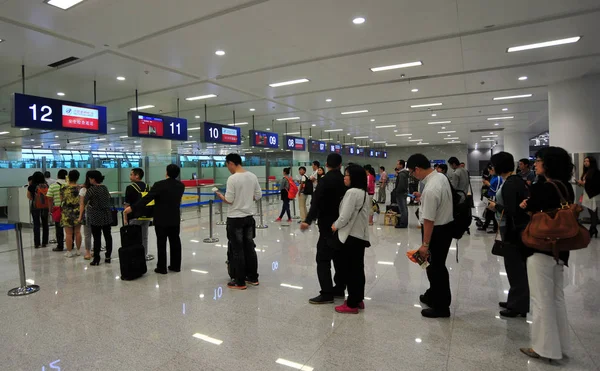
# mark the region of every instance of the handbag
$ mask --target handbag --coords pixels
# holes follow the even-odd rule
[[[329,239],[328,241],[328,245],[333,249],[340,250],[344,245],[345,244],[341,242],[339,238],[339,230],[336,230]],[[364,206],[364,204],[366,200],[366,191],[365,193],[363,203],[361,207],[356,215],[359,216]],[[365,243],[369,245],[364,247],[369,247],[370,243],[368,241],[360,240],[365,242]],[[352,226],[356,223],[356,219],[355,218]],[[352,236],[348,236],[349,239]]]
[[[62,208],[59,206],[53,206],[51,212],[52,220],[56,223],[57,223],[61,222],[62,214]]]
[[[522,233],[522,240],[525,245],[534,249],[545,252],[551,252],[558,263],[560,251],[568,251],[586,248],[590,242],[590,234],[584,227],[579,224],[578,217],[583,208],[579,205],[573,203],[569,203],[561,190],[554,181],[547,180],[548,183],[553,185],[560,197],[561,207],[554,210],[537,212],[532,215],[530,221],[525,229]],[[567,195],[568,192],[564,184],[559,183]]]
[[[503,257],[504,255],[504,250],[503,252],[504,246],[504,239],[500,234],[500,224],[502,221],[504,215],[504,211],[502,211],[501,217],[498,223],[498,228],[496,232],[494,243],[491,251],[493,255]],[[498,240],[499,234],[501,239],[499,241],[499,238]]]

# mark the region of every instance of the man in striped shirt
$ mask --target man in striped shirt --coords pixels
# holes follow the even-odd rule
[[[66,184],[66,177],[68,173],[67,170],[62,169],[58,171],[58,172],[56,181],[50,185],[48,191],[47,196],[49,200],[50,210],[49,209],[51,215],[53,205],[59,207],[61,203],[60,191]],[[64,231],[59,220],[59,222],[55,222],[55,227],[57,246],[52,251],[64,251]]]

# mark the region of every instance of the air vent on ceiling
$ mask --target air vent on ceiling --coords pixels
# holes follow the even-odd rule
[[[48,65],[48,66],[53,68],[57,68],[66,64],[70,63],[79,59],[79,58],[71,56],[62,60],[58,61]]]

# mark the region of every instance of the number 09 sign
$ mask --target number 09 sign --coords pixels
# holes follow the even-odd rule
[[[34,96],[15,93],[14,98],[14,104],[12,122],[13,127],[30,128],[44,130],[82,132],[96,134],[107,134],[107,112],[106,107]]]

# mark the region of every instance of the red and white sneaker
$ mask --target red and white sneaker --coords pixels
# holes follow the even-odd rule
[[[274,221],[276,222],[280,222],[283,220],[280,218],[278,218]]]
[[[287,222],[290,223],[292,222],[292,219],[288,219]]]
[[[352,308],[348,307],[346,302],[343,303],[345,304],[338,306],[335,307],[335,311],[339,313],[356,314],[360,313],[359,312],[359,308]]]

